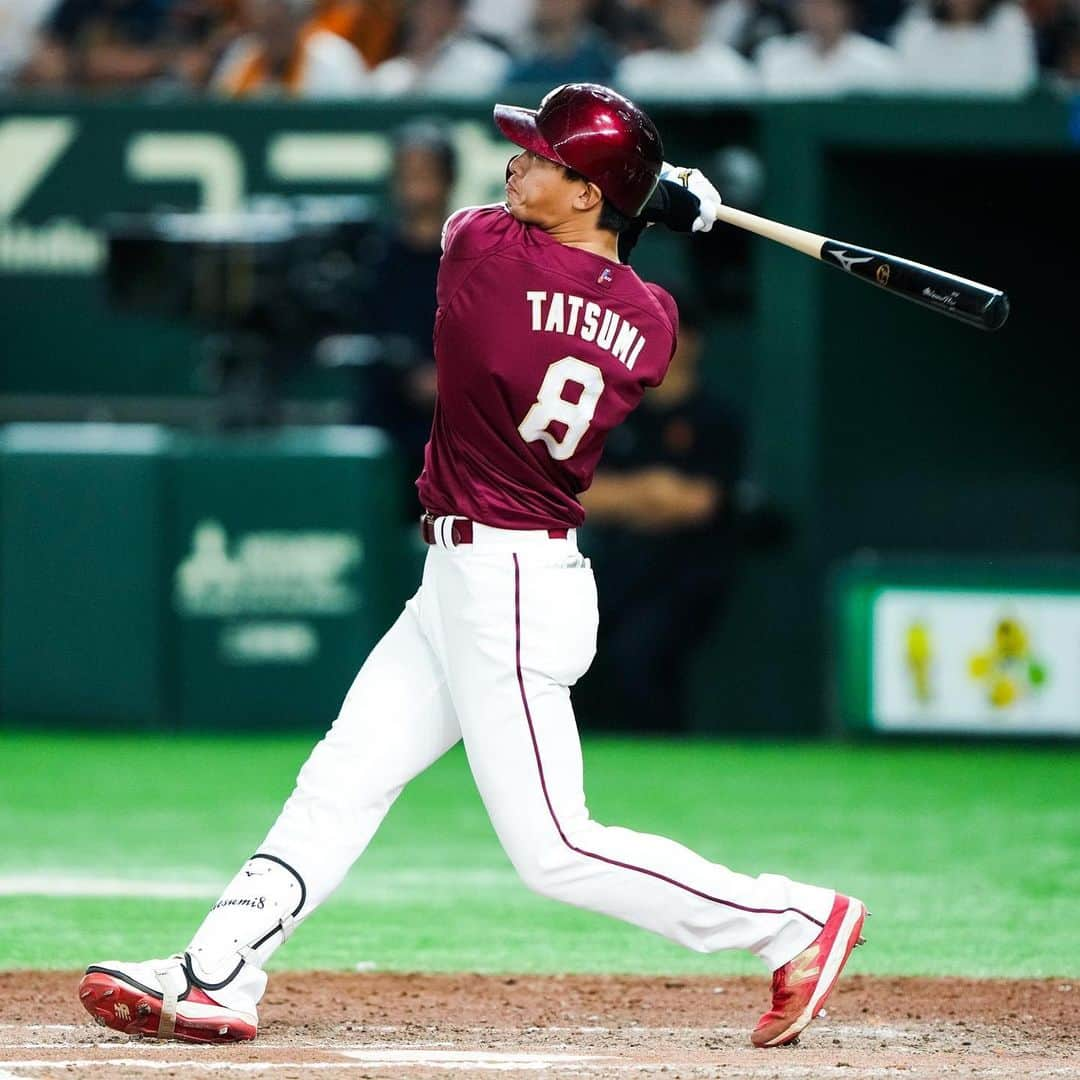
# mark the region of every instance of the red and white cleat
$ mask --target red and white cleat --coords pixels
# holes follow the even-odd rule
[[[792,1042],[817,1015],[833,988],[853,948],[862,941],[860,934],[866,914],[865,906],[858,900],[837,894],[833,907],[823,929],[814,942],[790,961],[774,971],[772,979],[772,1007],[761,1019],[750,1037],[753,1045],[760,1048],[775,1047]]]
[[[136,963],[108,962],[89,966],[79,985],[79,997],[84,1007],[99,1024],[125,1033],[199,1043],[229,1043],[254,1039],[257,1033],[257,1016],[253,1005],[250,1011],[224,1007],[194,982],[184,957],[176,956],[167,959]]]

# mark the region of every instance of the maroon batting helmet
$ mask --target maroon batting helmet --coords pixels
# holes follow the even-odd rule
[[[641,212],[657,184],[663,161],[662,140],[652,120],[634,103],[608,88],[597,84],[577,83],[560,86],[545,95],[538,111],[499,104],[494,107],[495,122],[504,135],[519,146],[573,170],[597,185],[606,199],[626,216],[635,217]]]

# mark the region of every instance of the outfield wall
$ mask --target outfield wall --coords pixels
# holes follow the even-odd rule
[[[224,438],[176,433],[152,425],[28,424],[0,428],[0,700],[5,715],[45,726],[70,722],[122,732],[146,728],[232,732],[325,727],[332,720],[360,662],[395,617],[408,590],[409,546],[400,525],[400,464],[382,433],[371,428],[305,428]]]
[[[670,157],[714,167],[717,150],[740,145],[759,155],[765,174],[760,212],[840,238],[915,258],[1009,289],[1014,315],[1000,335],[987,336],[896,300],[776,246],[724,233],[691,246],[676,238],[649,236],[640,247],[639,268],[675,286],[696,285],[714,314],[708,379],[747,412],[753,438],[751,478],[794,518],[796,540],[782,553],[746,558],[732,611],[698,664],[695,724],[700,730],[819,731],[825,723],[825,572],[831,563],[858,550],[1033,555],[1074,550],[1080,543],[1080,428],[1072,416],[1080,379],[1075,361],[1076,193],[1080,188],[1080,157],[1067,103],[1038,99],[1020,103],[912,102],[657,108]],[[192,333],[183,328],[107,311],[98,275],[103,255],[101,223],[107,212],[168,205],[227,211],[252,192],[361,192],[381,197],[389,164],[388,131],[410,115],[438,113],[450,120],[463,163],[458,202],[496,198],[507,152],[480,108],[463,105],[242,105],[9,99],[0,103],[0,310],[5,326],[0,392],[6,402],[42,395],[199,397]],[[292,391],[318,399],[348,392],[333,372],[302,376]],[[23,630],[5,595],[1,614],[4,641]],[[160,703],[148,693],[147,711],[161,716]]]

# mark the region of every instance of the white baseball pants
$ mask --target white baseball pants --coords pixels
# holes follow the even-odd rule
[[[584,794],[582,757],[569,689],[590,665],[596,646],[597,604],[593,573],[573,540],[475,526],[473,544],[429,550],[421,587],[361,668],[333,725],[302,768],[295,789],[259,851],[281,859],[299,872],[308,890],[299,922],[329,896],[364,850],[402,788],[462,738],[478,789],[501,843],[527,886],[544,895],[626,920],[701,952],[738,948],[754,951],[772,970],[791,959],[817,936],[833,904],[834,892],[772,875],[746,876],[710,862],[672,840],[599,824],[589,817]],[[203,928],[212,938],[213,913]]]

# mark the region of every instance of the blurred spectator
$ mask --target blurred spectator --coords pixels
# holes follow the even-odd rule
[[[28,85],[59,87],[75,86],[104,87],[141,82],[157,76],[168,67],[168,53],[159,44],[169,7],[168,0],[61,0],[46,24],[39,44],[21,76],[21,81]]]
[[[888,42],[899,19],[908,6],[905,0],[859,0],[856,6],[856,27],[860,32],[877,40]]]
[[[372,276],[378,287],[374,302],[361,305],[372,312],[372,324],[356,328],[380,337],[384,346],[377,362],[359,369],[355,420],[387,429],[406,461],[408,490],[404,503],[412,519],[416,499],[412,485],[423,464],[423,451],[430,432],[436,385],[432,340],[436,311],[435,283],[441,252],[441,230],[450,210],[450,196],[456,177],[456,156],[448,134],[432,122],[415,122],[400,129],[396,136],[391,185],[395,219]]]
[[[0,0],[0,89],[12,83],[36,53],[39,29],[45,24],[59,0]]]
[[[854,0],[796,0],[793,11],[800,33],[769,39],[759,49],[757,60],[763,88],[770,95],[796,97],[837,95],[849,92],[869,92],[895,89],[898,80],[897,59],[892,49],[870,38],[854,32],[852,28],[855,11]]]
[[[478,35],[500,44],[509,51],[513,53],[525,46],[535,7],[535,0],[469,0],[466,13],[466,23]]]
[[[720,42],[733,48],[745,57],[752,57],[764,41],[771,37],[790,32],[793,28],[790,13],[790,5],[782,0],[720,0],[713,5],[708,24],[707,35],[711,40]]]
[[[735,547],[734,491],[741,472],[744,442],[742,425],[728,409],[715,401],[700,383],[698,370],[704,344],[701,314],[681,297],[678,346],[662,385],[649,391],[629,420],[609,436],[602,465],[582,499],[599,554],[596,573],[601,580],[600,645],[596,674],[581,684],[587,704],[582,714],[615,717],[621,727],[685,727],[685,685],[695,650],[723,612],[733,578]]]
[[[657,8],[657,23],[664,44],[662,48],[649,49],[626,58],[617,66],[615,82],[630,95],[656,99],[662,97],[725,97],[746,95],[756,89],[756,75],[751,65],[728,45],[707,40],[706,32],[711,3],[707,0],[664,0]]]
[[[1075,35],[1075,29],[1080,17],[1080,0],[1026,0],[1025,9],[1033,28],[1039,65],[1043,70],[1052,71],[1060,68],[1069,48],[1069,44]]]
[[[227,48],[243,32],[241,0],[172,0],[164,44],[169,52],[170,70],[162,73],[155,86],[166,86],[171,83],[175,89],[205,89]]]
[[[1058,48],[1055,53],[1051,74],[1052,81],[1061,89],[1068,93],[1080,94],[1080,12],[1068,22],[1063,29]]]
[[[934,0],[927,5],[914,6],[898,25],[894,39],[899,58],[903,88],[918,91],[999,94],[1020,94],[1031,88],[1037,77],[1035,50],[1031,26],[1022,8],[1009,0]]]
[[[373,68],[394,54],[400,22],[400,3],[396,0],[318,0],[313,22],[316,27],[337,34],[353,44],[361,54],[367,66]]]
[[[537,0],[533,23],[533,37],[525,57],[514,64],[508,77],[509,82],[551,86],[580,81],[606,83],[610,81],[614,68],[614,58],[610,46],[588,19],[594,0]]]
[[[243,10],[249,31],[234,42],[226,52],[212,78],[212,89],[229,97],[278,96],[317,98],[345,96],[361,92],[367,84],[368,73],[360,53],[352,44],[336,34],[321,28],[312,21],[313,11],[309,0],[245,0]]]
[[[624,56],[634,54],[656,46],[658,34],[653,9],[653,0],[595,0],[591,19],[613,44],[619,54]]]
[[[504,83],[511,64],[509,54],[481,38],[467,28],[465,17],[466,0],[410,0],[406,12],[404,46],[401,55],[383,63],[373,72],[373,86],[376,92],[388,96],[412,93],[426,93],[476,97],[488,96]]]

